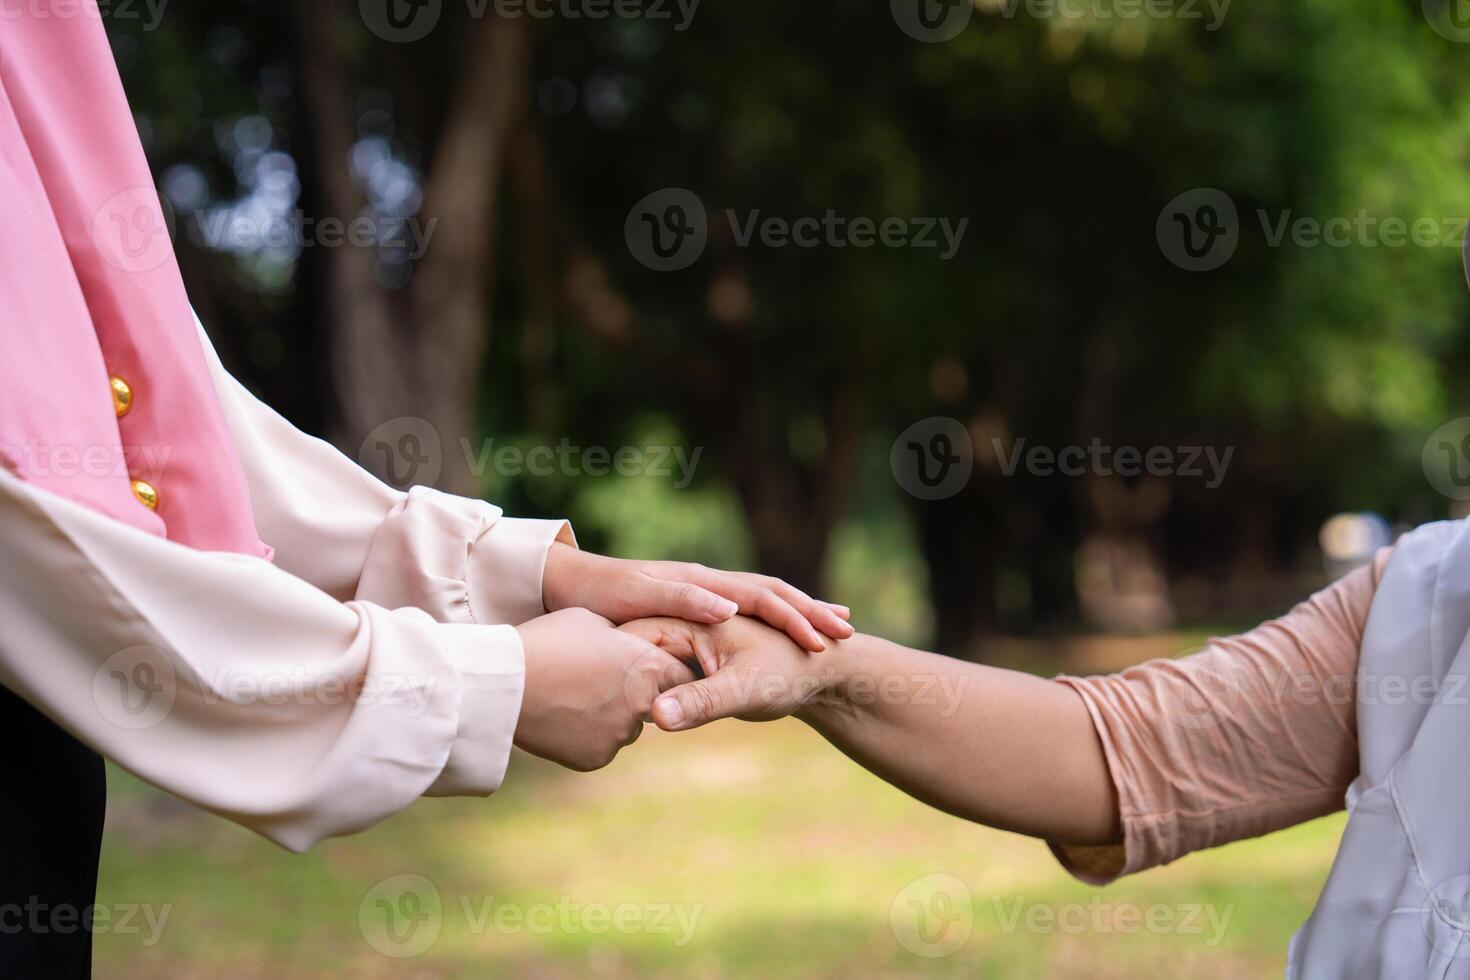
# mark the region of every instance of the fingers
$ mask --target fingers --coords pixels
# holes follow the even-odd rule
[[[627,663],[624,691],[627,707],[633,716],[641,720],[650,719],[653,702],[663,692],[694,681],[697,676],[691,666],[655,646],[647,646]]]
[[[793,640],[810,652],[821,652],[827,648],[818,630],[835,639],[846,639],[855,631],[830,604],[818,601],[780,579],[744,573],[723,572],[691,565],[688,573],[690,580],[737,603],[740,612],[757,617],[788,634]]]
[[[736,603],[697,584],[687,581],[674,581],[652,577],[642,577],[642,595],[638,596],[636,602],[645,615],[674,616],[694,622],[711,624],[727,621],[740,610]]]
[[[742,605],[742,611],[746,611],[785,632],[795,641],[809,651],[820,652],[826,650],[826,643],[808,618],[787,600],[772,589],[756,589],[748,610]]]
[[[617,627],[619,631],[630,634],[677,657],[686,658],[693,656],[693,632],[684,621],[662,617],[635,620]]]
[[[739,694],[734,678],[734,671],[724,671],[709,677],[681,685],[660,695],[653,704],[652,719],[661,729],[671,732],[685,731],[702,726],[718,719],[734,716],[742,710]]]
[[[717,655],[714,644],[708,634],[696,624],[675,618],[660,617],[632,621],[617,628],[621,631],[633,635],[685,663],[697,663],[705,673],[712,673],[718,668]]]
[[[852,614],[847,607],[813,599],[802,591],[778,579],[770,579],[773,589],[780,593],[791,604],[814,626],[833,639],[845,639],[851,637],[855,631],[847,621]]]

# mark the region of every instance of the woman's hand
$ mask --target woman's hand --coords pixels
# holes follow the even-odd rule
[[[519,748],[578,771],[589,771],[608,765],[621,749],[638,738],[659,692],[695,678],[693,672],[682,662],[636,636],[616,629],[605,619],[583,609],[570,609],[544,615],[518,627],[525,651],[525,686],[514,742]]]
[[[854,634],[847,620],[851,613],[846,607],[816,600],[779,579],[754,574],[720,571],[689,563],[623,560],[587,553],[558,541],[548,555],[543,583],[543,603],[549,612],[581,606],[619,624],[646,617],[675,617],[703,624],[723,623],[738,613],[758,618],[782,631],[807,651],[818,652],[827,648],[822,635],[841,640]]]
[[[686,663],[697,663],[705,676],[665,691],[653,704],[652,720],[666,731],[684,731],[727,716],[747,721],[771,721],[794,714],[841,690],[848,659],[840,649],[833,657],[811,658],[785,635],[751,618],[739,617],[711,626],[670,618],[642,619],[619,628],[645,640]]]

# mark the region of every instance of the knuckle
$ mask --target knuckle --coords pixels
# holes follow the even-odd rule
[[[708,685],[697,685],[690,690],[699,714],[707,717],[718,713],[722,699],[716,691]]]

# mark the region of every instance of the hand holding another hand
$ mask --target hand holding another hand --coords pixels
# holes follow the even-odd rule
[[[821,700],[840,686],[845,661],[844,644],[838,644],[835,655],[813,658],[784,634],[756,620],[740,616],[726,622],[710,625],[669,618],[642,619],[625,625],[619,630],[641,638],[683,661],[699,664],[705,676],[665,691],[654,703],[652,720],[667,731],[684,731],[727,716],[749,721],[770,721],[791,715]]]
[[[568,609],[539,617],[517,628],[524,646],[525,678],[522,706],[514,741],[522,749],[580,772],[607,766],[622,748],[636,740],[659,692],[694,679],[694,672],[684,663],[635,634],[615,629],[609,621],[584,609]]]
[[[805,649],[817,653],[828,647],[822,635],[839,640],[852,636],[848,608],[814,599],[780,579],[749,573],[721,571],[690,563],[663,561],[635,561],[599,556],[560,542],[553,545],[547,558],[543,583],[543,601],[547,611],[583,607],[620,624],[646,617],[672,616],[703,624],[725,623],[738,613],[758,618],[784,632]]]

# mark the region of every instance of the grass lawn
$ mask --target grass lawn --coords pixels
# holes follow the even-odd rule
[[[126,927],[98,935],[97,976],[127,978],[440,977],[869,977],[927,975],[1010,978],[1279,977],[1289,937],[1307,914],[1326,874],[1343,822],[1340,816],[1190,858],[1098,890],[1068,879],[1040,843],[964,823],[920,805],[853,765],[796,721],[757,726],[729,722],[674,737],[651,729],[610,768],[579,776],[518,754],[505,789],[490,800],[426,800],[362,836],[328,842],[296,857],[222,820],[199,813],[115,771],[99,898],[117,917],[136,904],[165,919],[157,930],[137,913]]]

